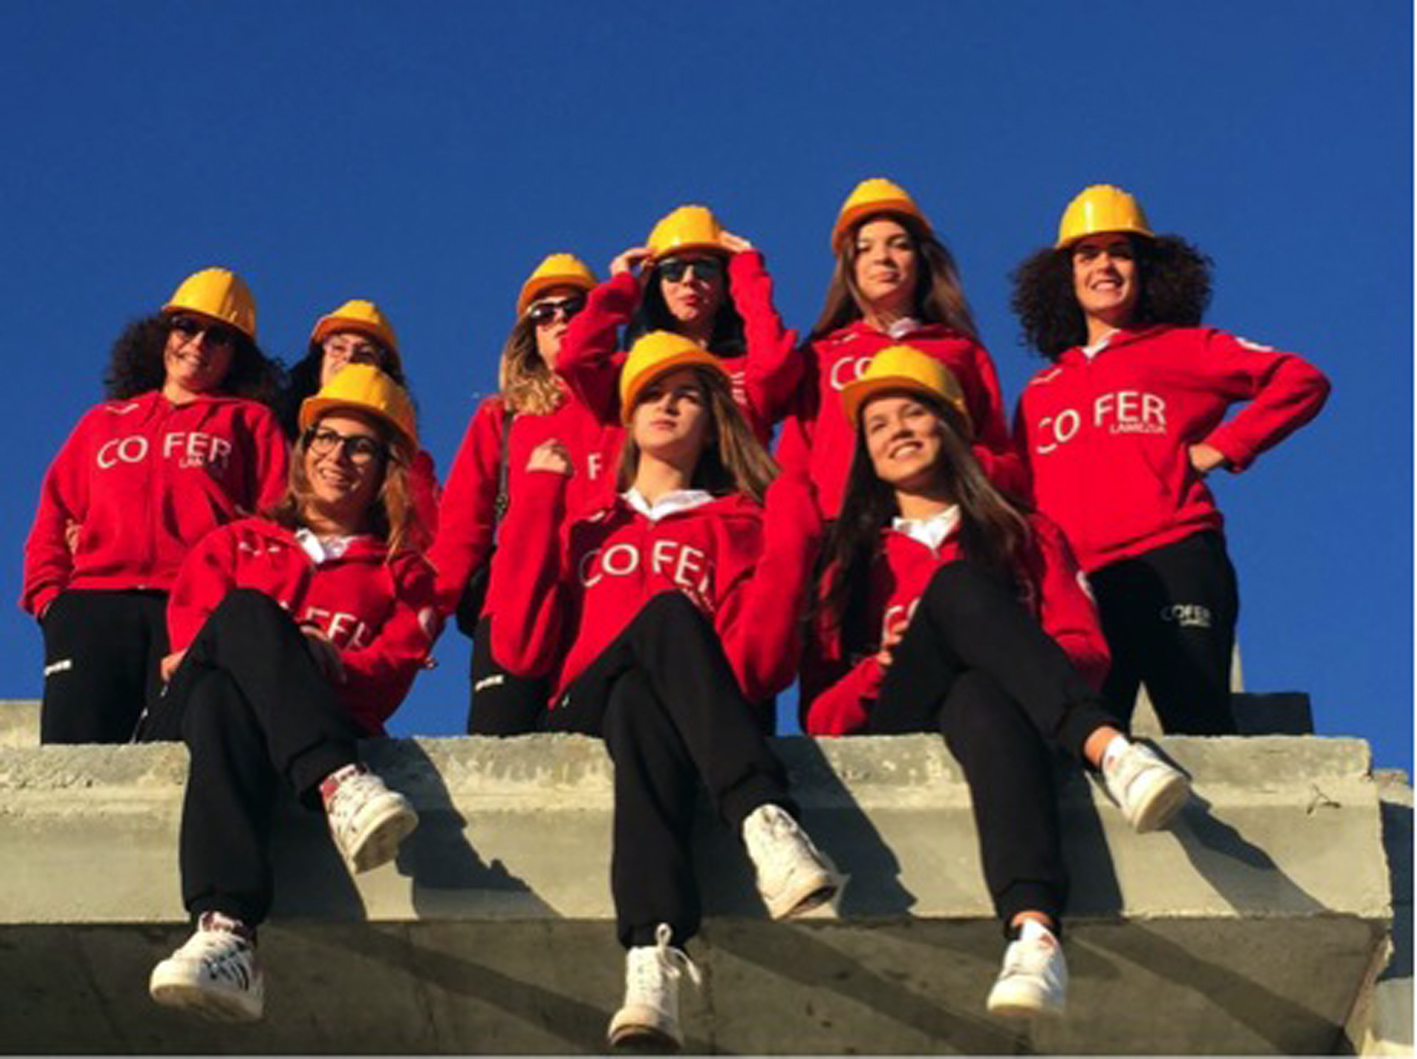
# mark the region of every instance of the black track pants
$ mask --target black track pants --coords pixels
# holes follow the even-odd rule
[[[679,946],[698,931],[702,914],[690,849],[696,792],[701,780],[718,814],[737,835],[744,819],[759,806],[774,802],[796,815],[782,765],[770,749],[728,663],[712,625],[683,594],[668,591],[652,598],[627,629],[574,681],[543,722],[544,729],[602,735],[616,767],[612,881],[619,939],[625,947],[653,944],[656,925],[668,922]]]
[[[1104,690],[1104,701],[1125,726],[1131,719],[1139,684],[1145,683],[1164,732],[1176,734],[1211,735],[1235,734],[1236,727],[1230,700],[1230,674],[1239,604],[1236,577],[1221,534],[1207,531],[1130,559],[1111,564],[1089,575],[1113,658],[1112,668]]]
[[[307,807],[319,807],[318,784],[333,771],[357,760],[356,741],[366,735],[348,714],[315,663],[304,636],[284,610],[270,598],[254,590],[234,590],[212,614],[194,640],[168,688],[144,720],[139,737],[146,741],[182,738],[190,750],[190,767],[181,826],[180,855],[184,903],[194,920],[205,911],[219,911],[254,926],[265,920],[272,898],[271,868],[268,851],[272,810],[279,783],[286,782]]]
[[[1056,744],[1080,760],[1087,737],[1114,721],[1062,651],[1021,604],[1014,587],[978,565],[965,561],[943,566],[932,579],[894,653],[869,721],[872,734],[940,731],[962,767],[971,792],[986,882],[1005,928],[1019,911],[1041,911],[1059,922],[1067,898],[1067,877],[1062,857],[1057,802],[1049,747]]]
[[[484,615],[478,622],[473,639],[471,659],[471,691],[467,730],[469,735],[509,736],[529,733],[536,729],[539,717],[544,712],[551,689],[547,680],[538,678],[522,678],[508,672],[497,663],[491,652],[491,616]]]
[[[158,691],[160,659],[169,651],[165,619],[167,595],[161,592],[68,590],[57,595],[41,620],[45,645],[45,677],[41,724],[42,744],[123,743],[131,739],[143,706]]]

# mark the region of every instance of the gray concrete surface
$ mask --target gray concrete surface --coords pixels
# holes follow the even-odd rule
[[[1315,738],[1165,739],[1158,744],[1196,778],[1198,797],[1171,832],[1137,837],[1087,778],[1068,774],[1061,793],[1073,892],[1066,944],[1073,980],[1067,1020],[1022,1028],[986,1018],[982,1003],[1004,947],[982,883],[967,788],[939,739],[908,738],[780,741],[812,834],[852,879],[838,908],[794,924],[769,923],[753,891],[744,855],[724,829],[703,813],[696,849],[709,920],[690,949],[707,976],[703,993],[684,990],[685,1022],[693,1051],[801,1053],[1327,1053],[1347,1047],[1361,986],[1382,960],[1392,910],[1378,793],[1364,742]],[[611,767],[597,741],[544,735],[516,740],[398,740],[368,747],[371,763],[418,805],[424,821],[395,864],[352,882],[335,857],[318,818],[287,806],[276,837],[278,908],[261,941],[269,992],[267,1021],[252,1028],[217,1027],[153,1006],[144,992],[148,969],[186,935],[176,876],[176,838],[186,757],[182,747],[0,749],[0,975],[0,1049],[8,1052],[595,1053],[623,984],[607,884]]]
[[[40,715],[40,700],[0,700],[0,747],[30,747],[39,745]]]

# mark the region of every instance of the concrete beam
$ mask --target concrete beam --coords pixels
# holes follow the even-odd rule
[[[792,925],[767,922],[736,841],[704,812],[695,849],[709,914],[705,932],[690,948],[708,977],[704,994],[683,996],[692,1049],[728,1052],[873,1052],[1314,1053],[1339,1049],[1365,977],[1381,958],[1392,913],[1378,796],[1364,742],[1315,738],[1165,739],[1158,744],[1196,779],[1198,798],[1171,832],[1137,837],[1087,778],[1065,772],[1061,795],[1073,889],[1067,946],[1073,979],[1068,1020],[1024,1029],[986,1019],[982,1004],[1003,948],[980,875],[969,797],[957,766],[936,737],[778,741],[814,837],[853,878],[837,910]],[[177,887],[176,840],[186,756],[181,746],[0,749],[0,756],[0,931],[0,1048],[24,1052],[596,1052],[623,985],[607,884],[612,771],[600,743],[577,736],[402,740],[368,746],[370,762],[417,805],[424,820],[397,863],[352,882],[333,854],[319,818],[288,806],[276,836],[278,908],[261,941],[270,994],[264,1024],[220,1029],[153,1006],[144,993],[148,969],[186,935]]]

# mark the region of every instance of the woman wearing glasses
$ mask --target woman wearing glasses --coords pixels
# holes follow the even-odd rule
[[[627,346],[646,332],[665,331],[686,336],[721,359],[729,378],[735,399],[759,441],[767,445],[776,423],[787,413],[802,372],[794,332],[784,330],[772,299],[772,282],[765,269],[763,257],[748,241],[724,230],[709,208],[688,204],[673,211],[657,222],[645,245],[629,248],[611,262],[611,278],[590,293],[585,311],[568,333],[557,370],[576,394],[608,424],[618,421],[615,370],[620,329]]]
[[[162,661],[167,687],[140,727],[142,740],[184,740],[191,755],[179,844],[183,899],[195,929],[188,941],[152,971],[149,989],[156,1001],[228,1020],[253,1020],[263,1013],[264,984],[256,956],[256,931],[272,904],[272,879],[268,846],[275,795],[284,784],[309,808],[323,808],[336,847],[353,873],[368,871],[391,860],[418,819],[411,805],[358,762],[357,740],[385,735],[384,725],[425,663],[437,632],[432,568],[408,543],[419,535],[407,468],[418,447],[413,411],[405,392],[372,365],[349,366],[303,406],[287,492],[265,517],[242,520],[212,531],[187,555],[174,584],[167,618],[174,652]]]
[[[529,731],[547,698],[543,681],[522,679],[504,670],[491,655],[491,615],[482,611],[498,521],[510,499],[519,494],[529,453],[546,438],[559,438],[570,455],[574,471],[568,497],[573,509],[606,486],[620,431],[606,426],[566,389],[555,372],[570,321],[583,309],[587,292],[596,285],[595,275],[582,261],[570,253],[554,253],[545,258],[525,281],[516,304],[517,319],[501,353],[498,394],[481,402],[472,418],[451,469],[441,504],[439,530],[430,556],[438,572],[439,610],[445,615],[457,611],[459,628],[472,636],[471,699],[467,729],[470,734],[513,735]]]
[[[164,614],[169,590],[186,552],[211,529],[276,501],[284,490],[288,447],[268,403],[275,398],[276,370],[256,344],[256,306],[244,281],[228,270],[211,267],[186,278],[160,312],[131,323],[115,342],[105,382],[109,399],[83,416],[45,475],[36,516],[26,544],[21,605],[41,623],[45,642],[45,684],[40,737],[44,743],[123,742],[130,738],[145,701],[158,687],[158,662],[168,651]]]

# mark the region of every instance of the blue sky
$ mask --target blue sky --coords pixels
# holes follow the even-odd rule
[[[701,200],[765,251],[787,323],[805,330],[816,316],[832,264],[826,241],[837,207],[860,178],[885,174],[909,187],[954,251],[1010,406],[1037,362],[1018,342],[1007,275],[1026,254],[1050,240],[1063,204],[1086,183],[1113,181],[1139,194],[1156,228],[1185,234],[1216,259],[1215,325],[1312,359],[1335,381],[1324,415],[1245,474],[1216,483],[1241,581],[1243,666],[1250,689],[1310,691],[1320,731],[1372,739],[1379,764],[1412,768],[1412,498],[1412,9],[1386,0],[1087,5],[907,1],[886,6],[819,2],[687,4],[6,4],[0,11],[0,109],[9,138],[0,178],[10,404],[0,423],[7,460],[0,597],[18,597],[21,548],[44,469],[82,411],[97,400],[108,346],[125,321],[160,305],[183,275],[211,263],[232,266],[250,281],[259,303],[262,345],[288,360],[300,354],[315,318],[351,296],[376,299],[397,326],[421,410],[425,444],[445,472],[477,398],[491,389],[519,283],[545,252],[572,249],[599,269],[678,203]],[[395,723],[397,734],[458,732],[466,709],[468,643],[452,632]],[[41,638],[27,615],[0,607],[0,697],[40,694]]]

